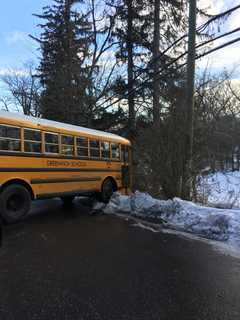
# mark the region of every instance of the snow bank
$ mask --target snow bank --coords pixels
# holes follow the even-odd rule
[[[229,244],[240,247],[240,210],[227,210],[205,207],[186,201],[176,198],[172,200],[165,201],[152,198],[149,194],[137,192],[130,196],[123,196],[116,192],[112,197],[108,205],[104,208],[104,212],[110,214],[118,213],[132,215],[139,217],[161,219],[166,226],[182,231],[195,234],[209,239],[228,242]]]
[[[219,172],[205,176],[200,178],[198,186],[198,195],[200,200],[204,203],[213,206],[221,208],[240,208],[240,174],[239,170],[234,172]]]

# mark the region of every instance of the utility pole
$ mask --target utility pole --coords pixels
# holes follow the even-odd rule
[[[194,105],[195,83],[195,68],[196,46],[196,11],[197,9],[196,4],[196,0],[189,0],[189,16],[188,49],[187,74],[186,89],[186,113],[185,117],[186,125],[186,150],[185,148],[186,157],[183,180],[184,186],[183,185],[184,190],[183,194],[184,198],[190,199],[190,197],[192,186],[192,170],[193,150],[194,118]]]

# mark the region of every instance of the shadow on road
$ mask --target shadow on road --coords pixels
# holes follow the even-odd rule
[[[20,223],[4,227],[4,240],[3,247],[0,251],[0,319],[49,320],[102,320],[174,320],[178,319],[231,320],[240,320],[240,261],[213,251],[209,245],[200,242],[182,238],[172,234],[154,233],[147,230],[132,227],[129,221],[106,215],[91,215],[91,204],[88,199],[77,199],[72,207],[64,208],[58,199],[34,202],[30,217]]]

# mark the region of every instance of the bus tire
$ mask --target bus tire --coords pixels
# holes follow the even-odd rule
[[[101,201],[104,203],[108,203],[111,197],[115,191],[115,188],[113,183],[111,179],[109,178],[108,178],[103,182],[101,190]]]
[[[30,210],[31,204],[31,196],[29,192],[24,186],[16,184],[11,184],[13,185],[9,185],[4,188],[0,195],[0,212],[4,221],[7,223],[14,223],[20,220],[26,216]]]
[[[67,206],[72,204],[75,198],[75,196],[73,195],[71,196],[62,196],[61,199],[63,203],[64,206]]]

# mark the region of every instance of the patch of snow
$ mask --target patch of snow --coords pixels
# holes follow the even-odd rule
[[[177,198],[165,201],[152,198],[149,194],[145,193],[136,192],[130,196],[124,196],[116,192],[112,197],[108,205],[104,209],[104,213],[113,214],[119,213],[142,218],[155,218],[164,221],[164,225],[173,229],[197,235],[208,239],[225,242],[233,246],[240,247],[240,210],[220,209],[202,206]]]
[[[104,209],[105,208],[105,204],[101,202],[95,202],[92,208],[93,211],[100,211]]]
[[[104,213],[110,214],[118,212],[121,213],[126,213],[126,214],[131,212],[131,202],[130,204],[131,198],[128,196],[121,195],[118,193],[114,193],[110,201],[106,207],[104,209]]]
[[[219,172],[200,177],[198,187],[198,195],[201,201],[205,204],[213,206],[220,208],[240,208],[240,171],[236,171],[234,172]]]
[[[138,223],[132,224],[131,227],[136,227],[144,229],[150,231],[154,233],[159,233],[160,231],[161,230],[157,230],[143,223],[139,222]]]

